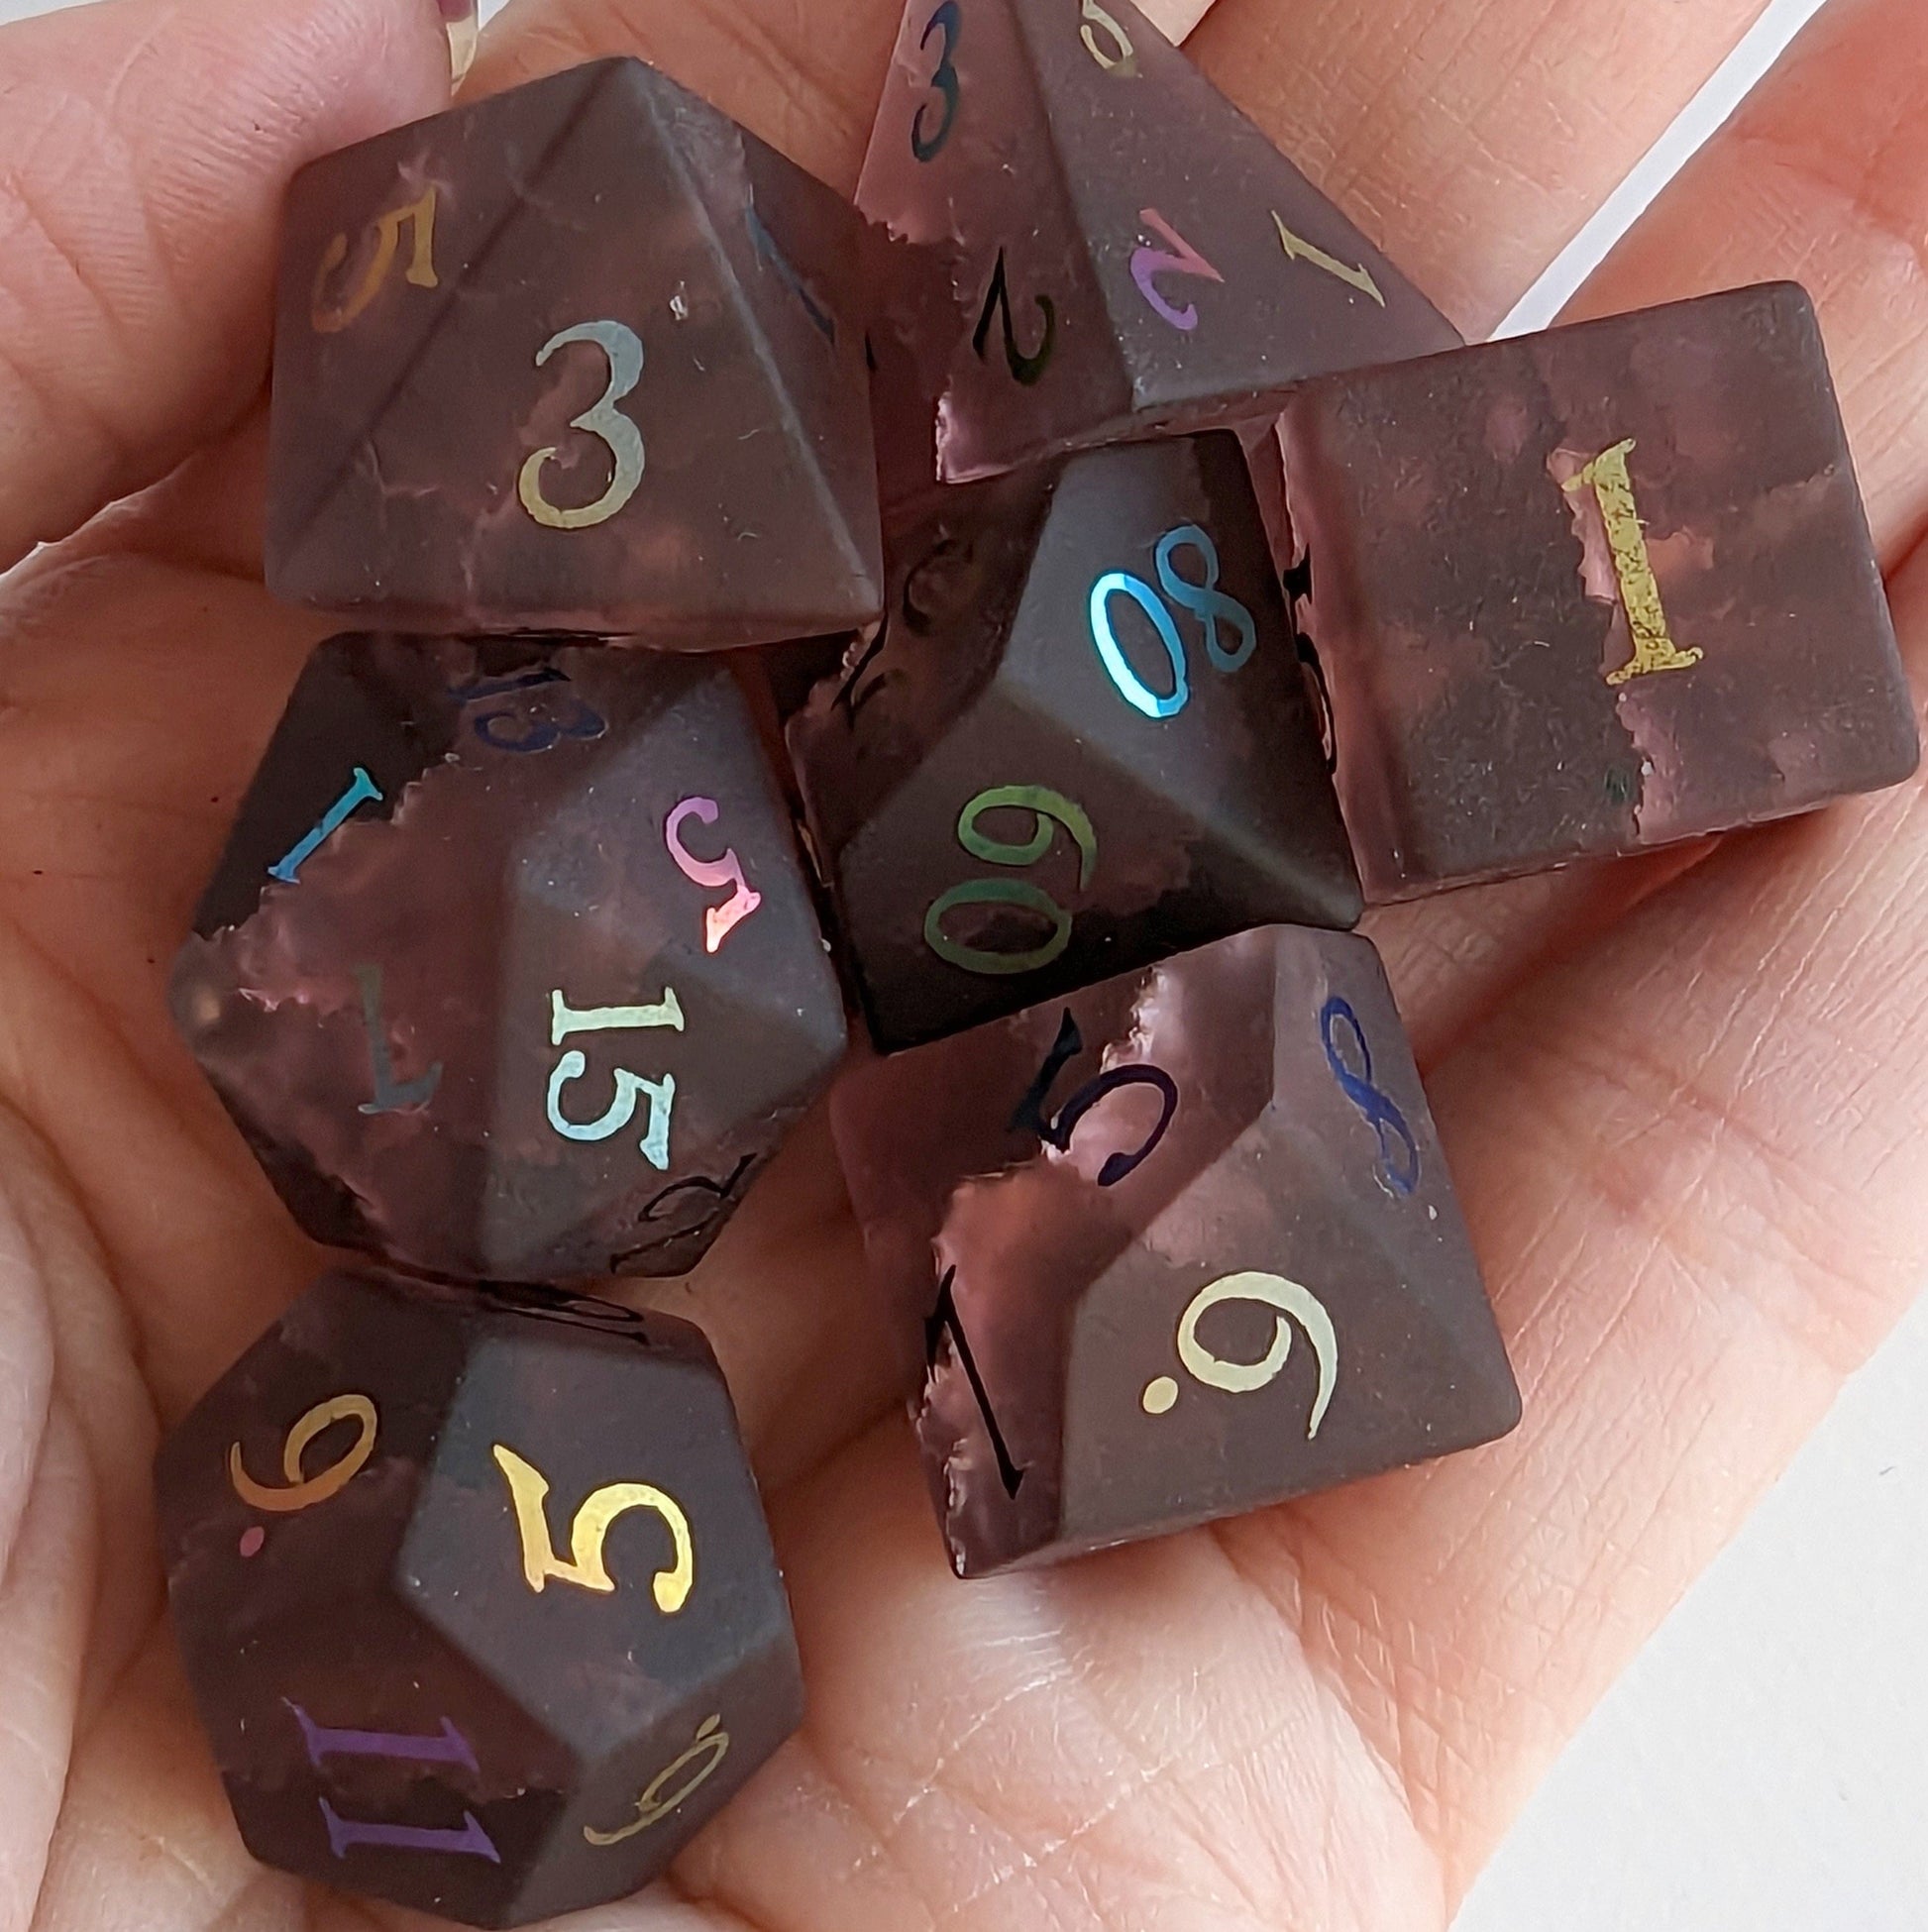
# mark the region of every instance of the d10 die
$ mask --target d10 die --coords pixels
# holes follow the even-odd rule
[[[645,633],[656,644],[702,648],[829,632],[876,616],[881,579],[862,329],[845,314],[859,280],[860,218],[843,200],[644,62],[616,58],[583,66],[370,141],[313,164],[296,178],[288,206],[274,381],[267,576],[276,595],[414,629],[462,631],[540,629]]]
[[[461,1291],[370,1269],[325,1274],[206,1396],[161,1448],[157,1475],[170,1604],[187,1674],[246,1844],[259,1860],[304,1877],[482,1926],[513,1925],[621,1896],[647,1882],[801,1722],[802,1683],[787,1604],[725,1386],[700,1332],[674,1319],[513,1290]]]
[[[842,1053],[843,1010],[782,802],[737,684],[720,666],[635,651],[362,635],[322,646],[299,681],[174,970],[174,1011],[188,1042],[298,1220],[316,1236],[447,1275],[530,1280],[615,1272],[678,1274],[695,1264]]]
[[[967,1576],[1148,1537],[1491,1440],[1516,1425],[1520,1402],[1378,956],[1363,938],[1277,926],[1235,937],[851,1074],[832,1097],[833,1127],[874,1273],[893,1301],[904,1338],[924,1340],[927,1386],[912,1414],[954,1567]]]
[[[889,624],[788,726],[814,843],[837,904],[852,977],[879,1045],[894,1049],[953,1031],[1243,927],[1282,919],[1345,927],[1357,918],[1360,901],[1315,719],[1236,438],[1221,433],[1116,448],[946,493],[896,537]]]
[[[1904,780],[1919,757],[1913,711],[1815,316],[1800,288],[1776,284],[1312,384],[1293,398],[1281,423],[1292,524],[1306,548],[1294,581],[1310,588],[1300,618],[1323,665],[1338,736],[1338,787],[1370,900],[1389,900],[1752,824]]]
[[[1229,420],[1257,395],[1317,374],[1437,351],[1459,343],[1451,324],[1126,0],[910,0],[889,74],[857,197],[867,215],[938,257],[951,284],[947,319],[928,300],[921,275],[900,282],[894,305],[935,410],[935,456],[946,480],[975,478],[1037,456],[1163,427]],[[927,363],[914,352],[939,318],[948,322]]]

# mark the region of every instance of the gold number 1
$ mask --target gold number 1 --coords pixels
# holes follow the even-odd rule
[[[689,1520],[680,1505],[664,1491],[643,1483],[618,1483],[597,1489],[581,1506],[571,1528],[571,1558],[566,1560],[555,1555],[545,1509],[550,1483],[534,1466],[508,1447],[496,1443],[491,1451],[509,1486],[522,1548],[525,1579],[532,1590],[540,1594],[551,1577],[596,1592],[613,1593],[617,1586],[606,1567],[602,1551],[614,1520],[630,1510],[647,1509],[658,1515],[672,1535],[675,1562],[655,1575],[651,1587],[659,1609],[666,1615],[681,1611],[694,1586],[694,1546]]]
[[[415,202],[382,214],[375,223],[376,247],[361,281],[344,301],[331,304],[326,297],[329,280],[348,258],[350,245],[347,233],[338,234],[325,251],[314,281],[311,300],[311,321],[315,332],[326,334],[344,331],[369,307],[384,282],[398,255],[402,226],[411,226],[413,247],[404,277],[411,285],[427,288],[440,286],[432,256],[438,190],[432,184]]]

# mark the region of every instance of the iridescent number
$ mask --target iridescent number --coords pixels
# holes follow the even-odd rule
[[[673,1074],[653,1082],[625,1069],[614,1070],[615,1096],[608,1110],[594,1121],[584,1125],[567,1120],[560,1111],[562,1090],[570,1081],[587,1073],[587,1056],[578,1049],[565,1052],[552,1071],[547,1090],[547,1117],[553,1129],[573,1141],[595,1142],[611,1137],[630,1124],[641,1096],[649,1097],[649,1125],[640,1145],[644,1157],[661,1172],[669,1167],[669,1142],[676,1086]],[[560,989],[551,993],[551,1044],[559,1046],[576,1032],[585,1031],[668,1027],[682,1032],[685,1020],[674,989],[666,986],[664,999],[658,1004],[580,1010],[569,1007]]]
[[[1118,21],[1096,0],[1083,0],[1081,11],[1084,24],[1080,29],[1080,37],[1087,52],[1098,65],[1116,78],[1135,78],[1139,70],[1133,44]],[[1099,32],[1110,38],[1114,51],[1109,53],[1099,45]]]
[[[1112,1068],[1078,1087],[1053,1119],[1044,1112],[1050,1091],[1062,1069],[1085,1050],[1083,1036],[1071,1012],[1066,1009],[1054,1043],[1033,1082],[1009,1123],[1013,1131],[1029,1131],[1060,1151],[1068,1151],[1079,1122],[1110,1095],[1133,1086],[1148,1086],[1161,1095],[1160,1120],[1140,1145],[1129,1153],[1115,1150],[1106,1157],[1097,1179],[1100,1188],[1118,1185],[1152,1154],[1171,1127],[1180,1101],[1176,1084],[1165,1070],[1144,1062]]]
[[[688,1517],[673,1497],[653,1485],[637,1482],[611,1483],[592,1492],[578,1510],[570,1530],[571,1554],[567,1559],[556,1556],[545,1510],[550,1484],[540,1471],[508,1446],[493,1444],[491,1453],[509,1488],[521,1549],[525,1581],[539,1595],[551,1578],[593,1592],[611,1594],[618,1587],[605,1565],[604,1545],[616,1519],[638,1508],[655,1514],[670,1534],[674,1560],[652,1576],[652,1596],[664,1615],[678,1614],[688,1601],[695,1582],[694,1542]]]
[[[985,360],[993,315],[1002,314],[1004,352],[1009,372],[1021,384],[1029,386],[1039,382],[1053,356],[1057,329],[1057,316],[1054,301],[1045,294],[1033,298],[1045,325],[1036,351],[1025,353],[1018,346],[1012,309],[1005,250],[1000,248],[989,289],[973,338],[973,350],[980,360]]]
[[[926,133],[925,122],[931,103],[919,104],[911,129],[910,146],[918,162],[930,162],[944,147],[955,123],[960,101],[960,80],[953,61],[961,29],[961,11],[957,0],[943,0],[927,21],[919,43],[920,50],[927,50],[932,35],[941,31],[943,44],[939,61],[928,83],[943,99],[943,120],[934,134]]]
[[[927,1372],[936,1368],[939,1342],[948,1331],[957,1360],[963,1367],[994,1449],[1003,1485],[1009,1497],[1016,1499],[1027,1472],[1015,1463],[996,1418],[967,1338],[959,1320],[954,1297],[955,1267],[950,1267],[941,1278],[936,1306],[925,1324],[925,1355]]]
[[[267,1486],[252,1479],[244,1465],[242,1445],[238,1442],[231,1445],[227,1462],[231,1483],[238,1497],[253,1508],[276,1514],[291,1514],[311,1508],[341,1493],[372,1457],[379,1428],[375,1406],[366,1395],[349,1393],[313,1405],[290,1429],[281,1454],[285,1486]],[[335,1462],[312,1476],[304,1475],[302,1457],[309,1445],[328,1428],[340,1422],[354,1422],[357,1430],[356,1440]]]
[[[320,820],[278,861],[268,868],[268,876],[284,884],[295,884],[302,865],[341,825],[363,802],[380,802],[384,796],[367,771],[359,765],[354,768],[351,783],[328,808]]]
[[[695,858],[682,843],[682,828],[693,816],[704,825],[716,824],[720,808],[712,799],[692,796],[675,805],[665,821],[664,838],[669,855],[682,873],[696,886],[712,890],[731,888],[731,898],[722,906],[704,908],[704,946],[713,955],[737,924],[754,912],[762,904],[762,896],[749,887],[741,862],[732,847],[726,847],[719,860],[705,861]]]
[[[1319,1015],[1322,1039],[1329,1066],[1341,1091],[1374,1130],[1379,1146],[1378,1177],[1387,1190],[1407,1197],[1414,1193],[1421,1177],[1421,1155],[1417,1140],[1396,1102],[1374,1083],[1373,1059],[1362,1024],[1350,1003],[1336,995],[1328,1000]],[[1359,1071],[1353,1071],[1340,1040],[1349,1034],[1351,1051],[1357,1055]]]
[[[1273,217],[1282,247],[1289,261],[1303,261],[1365,294],[1382,308],[1386,306],[1385,298],[1371,273],[1364,266],[1352,267],[1307,241],[1288,228],[1276,210]]]
[[[603,351],[609,366],[609,380],[603,394],[588,411],[572,419],[571,427],[597,437],[609,451],[613,472],[608,487],[592,503],[559,509],[542,494],[541,474],[546,464],[559,453],[555,445],[536,450],[525,461],[518,476],[518,495],[525,510],[540,525],[569,532],[598,525],[617,514],[636,492],[644,473],[646,452],[640,428],[615,406],[638,387],[645,362],[644,346],[633,330],[616,321],[600,320],[573,326],[554,335],[537,354],[534,365],[541,370],[559,349],[578,343],[593,344]]]
[[[727,1756],[731,1737],[721,1726],[720,1714],[712,1714],[697,1728],[692,1746],[675,1759],[646,1786],[636,1802],[637,1818],[618,1829],[607,1833],[585,1826],[582,1835],[590,1845],[605,1847],[620,1843],[674,1812],[709,1778]]]
[[[1113,571],[1098,578],[1089,596],[1089,625],[1098,654],[1120,695],[1135,709],[1156,721],[1183,711],[1191,696],[1184,647],[1173,618],[1151,587],[1131,574]],[[1212,538],[1198,525],[1184,525],[1167,532],[1156,544],[1156,570],[1167,599],[1196,616],[1205,632],[1207,656],[1215,669],[1230,674],[1243,667],[1257,647],[1257,626],[1246,606],[1219,589],[1221,562]],[[1172,690],[1164,695],[1153,691],[1132,667],[1116,634],[1111,615],[1112,597],[1128,596],[1149,619],[1164,651],[1172,679]],[[1179,574],[1173,560],[1179,548],[1196,548],[1206,564],[1203,584],[1194,584]],[[1218,625],[1223,619],[1237,635],[1237,644],[1229,650],[1220,640]]]
[[[1272,1273],[1242,1272],[1222,1278],[1199,1291],[1182,1314],[1176,1336],[1177,1352],[1184,1370],[1201,1386],[1235,1395],[1254,1393],[1271,1385],[1285,1369],[1292,1343],[1292,1330],[1286,1317],[1298,1322],[1315,1351],[1318,1371],[1317,1390],[1310,1414],[1307,1441],[1315,1440],[1332,1399],[1339,1369],[1339,1341],[1329,1314],[1321,1301],[1302,1285]],[[1275,1311],[1274,1340],[1258,1362],[1237,1362],[1219,1356],[1201,1342],[1198,1331],[1206,1314],[1226,1303],[1255,1304]],[[1145,1413],[1155,1417],[1171,1412],[1180,1395],[1177,1379],[1161,1375],[1147,1384],[1139,1400]]]
[[[1025,880],[979,879],[960,883],[938,898],[927,911],[922,928],[927,945],[945,962],[981,976],[1006,976],[1035,971],[1059,958],[1070,944],[1073,919],[1046,892]],[[1088,888],[1098,851],[1097,835],[1088,814],[1074,802],[1047,787],[1010,786],[989,789],[972,799],[961,812],[955,836],[967,852],[994,865],[1026,868],[1044,858],[1059,826],[1070,835],[1080,854],[1079,889]],[[1003,906],[1037,914],[1051,922],[1051,936],[1036,947],[1012,954],[961,945],[944,930],[946,914],[960,906]],[[1033,834],[1020,844],[991,838],[977,827],[981,814],[1000,809],[1027,809],[1034,814]]]
[[[317,333],[328,334],[345,330],[370,306],[387,277],[399,252],[401,230],[406,224],[412,231],[412,247],[404,277],[409,284],[427,289],[440,286],[433,261],[433,239],[438,190],[431,185],[416,201],[382,214],[375,222],[376,248],[360,282],[344,300],[332,303],[326,294],[329,280],[348,259],[350,244],[346,232],[333,237],[319,264],[311,294],[311,325]]]
[[[1169,245],[1165,251],[1141,244],[1130,258],[1130,273],[1141,295],[1162,320],[1182,332],[1196,331],[1200,314],[1193,303],[1178,308],[1165,298],[1154,280],[1161,273],[1181,273],[1223,284],[1224,276],[1181,237],[1154,208],[1140,210],[1140,219]]]
[[[358,1112],[374,1117],[426,1106],[438,1088],[444,1067],[437,1060],[421,1075],[405,1082],[397,1079],[388,1040],[382,1003],[383,977],[379,966],[364,963],[353,968],[360,991],[364,1023],[369,1041],[374,1090],[372,1100],[359,1104]]]

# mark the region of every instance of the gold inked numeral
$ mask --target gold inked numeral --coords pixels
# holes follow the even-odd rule
[[[647,1786],[636,1801],[637,1817],[626,1825],[607,1833],[586,1826],[583,1830],[584,1839],[593,1846],[608,1847],[636,1835],[680,1807],[713,1774],[728,1754],[731,1736],[721,1728],[721,1715],[711,1715],[698,1727],[692,1746],[670,1763]],[[693,1777],[686,1773],[700,1761],[701,1767]]]
[[[595,1490],[579,1509],[570,1530],[571,1556],[567,1560],[555,1555],[545,1509],[550,1483],[534,1466],[507,1446],[495,1444],[491,1452],[509,1487],[522,1547],[524,1576],[530,1588],[539,1595],[550,1577],[600,1593],[613,1593],[617,1586],[607,1569],[602,1552],[612,1525],[623,1514],[640,1508],[655,1513],[669,1530],[675,1548],[675,1562],[652,1577],[652,1592],[659,1609],[666,1615],[681,1611],[694,1586],[694,1544],[689,1520],[680,1505],[665,1492],[647,1483],[614,1483]]]
[[[311,322],[316,333],[329,334],[345,330],[368,309],[387,277],[398,256],[402,227],[409,226],[412,237],[411,253],[403,278],[415,287],[432,288],[440,286],[432,256],[438,191],[433,184],[415,201],[380,215],[375,223],[376,246],[362,278],[345,300],[330,302],[326,291],[332,278],[351,253],[349,235],[340,233],[330,242],[318,268],[311,295]]]
[[[524,509],[538,524],[569,532],[596,526],[616,515],[633,497],[645,472],[646,448],[639,426],[616,407],[640,382],[646,356],[641,339],[626,325],[609,319],[573,326],[554,335],[536,355],[535,366],[542,370],[558,350],[580,342],[601,348],[608,362],[609,377],[605,391],[588,411],[572,419],[571,427],[597,437],[609,451],[613,472],[607,488],[594,501],[581,506],[559,507],[544,498],[540,476],[546,464],[558,454],[556,445],[537,450],[525,460],[518,477],[518,495]]]
[[[1338,1336],[1326,1307],[1309,1289],[1278,1275],[1247,1271],[1224,1277],[1200,1290],[1183,1312],[1175,1340],[1180,1360],[1187,1373],[1200,1385],[1231,1394],[1248,1394],[1267,1388],[1283,1371],[1291,1354],[1292,1333],[1287,1316],[1299,1324],[1313,1347],[1318,1367],[1318,1385],[1309,1420],[1307,1441],[1316,1439],[1337,1385],[1339,1353]],[[1207,1313],[1229,1302],[1254,1303],[1276,1311],[1274,1338],[1263,1359],[1250,1363],[1232,1361],[1216,1355],[1200,1339],[1198,1330]],[[1139,1402],[1145,1413],[1155,1417],[1169,1413],[1179,1400],[1180,1386],[1174,1377],[1160,1375],[1145,1386]]]
[[[1628,459],[1638,444],[1630,438],[1595,458],[1562,485],[1569,494],[1591,489],[1601,513],[1632,637],[1634,655],[1626,665],[1604,675],[1609,686],[1620,687],[1639,677],[1690,668],[1703,661],[1700,647],[1679,648],[1674,641],[1639,511]]]
[[[1087,52],[1099,66],[1117,78],[1135,78],[1139,71],[1134,46],[1122,25],[1098,0],[1082,0],[1080,37]],[[1114,45],[1114,52],[1101,47],[1098,37],[1099,31],[1108,36]]]
[[[1352,267],[1307,241],[1288,228],[1277,211],[1272,211],[1280,242],[1288,260],[1306,262],[1365,294],[1384,310],[1386,306],[1385,298],[1371,273],[1363,265]]]
[[[231,1483],[238,1496],[251,1506],[270,1513],[287,1514],[304,1510],[337,1496],[371,1459],[379,1427],[375,1403],[365,1395],[349,1393],[318,1403],[297,1420],[289,1432],[281,1454],[285,1486],[261,1485],[247,1473],[239,1441],[230,1446],[228,1464]],[[312,1476],[305,1476],[301,1460],[308,1446],[326,1429],[342,1421],[354,1421],[358,1430],[357,1440],[335,1463]]]

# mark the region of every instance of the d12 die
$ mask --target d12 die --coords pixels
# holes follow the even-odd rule
[[[1283,919],[1345,927],[1358,917],[1359,898],[1314,716],[1236,438],[1214,434],[1119,447],[943,494],[895,541],[889,624],[788,726],[815,847],[835,899],[851,974],[879,1045],[894,1049],[961,1028],[1245,926]]]
[[[809,635],[869,621],[879,610],[881,576],[862,328],[845,317],[859,279],[860,217],[839,197],[644,62],[619,58],[573,69],[373,140],[313,164],[295,179],[287,212],[273,400],[267,577],[278,596],[420,630],[638,632],[657,644],[700,648]]]
[[[360,1268],[324,1275],[204,1398],[161,1448],[157,1475],[170,1604],[186,1671],[246,1844],[259,1860],[304,1877],[482,1926],[510,1926],[626,1894],[648,1881],[798,1726],[803,1694],[788,1608],[727,1391],[700,1332],[677,1320],[503,1288],[470,1292]]]
[[[922,1324],[928,1383],[913,1413],[930,1484],[956,1569],[972,1575],[1159,1534],[1491,1440],[1517,1423],[1520,1403],[1399,1020],[1373,947],[1359,937],[1278,927],[1247,933],[851,1074],[832,1097],[833,1127],[874,1273],[893,1300],[907,1342]]]
[[[327,643],[304,670],[174,970],[174,1011],[188,1042],[297,1218],[321,1240],[371,1249],[435,1274],[528,1280],[617,1272],[676,1274],[694,1265],[842,1054],[843,1009],[782,801],[736,681],[719,665],[617,649],[363,635]]]
[[[1338,737],[1338,786],[1369,899],[1388,900],[1756,823],[1905,779],[1919,757],[1913,710],[1814,312],[1802,290],[1786,284],[1741,291],[1316,383],[1293,397],[1281,424],[1292,524],[1306,548],[1293,581],[1309,590],[1300,620],[1322,662]]]
[[[948,328],[926,373],[937,400],[936,459],[945,479],[969,480],[1041,455],[1164,427],[1229,420],[1257,396],[1317,374],[1438,351],[1460,341],[1448,321],[1126,0],[910,0],[888,78],[858,193],[859,206],[894,234],[941,255],[953,286]],[[931,327],[929,306],[914,284],[901,331],[910,337]]]

